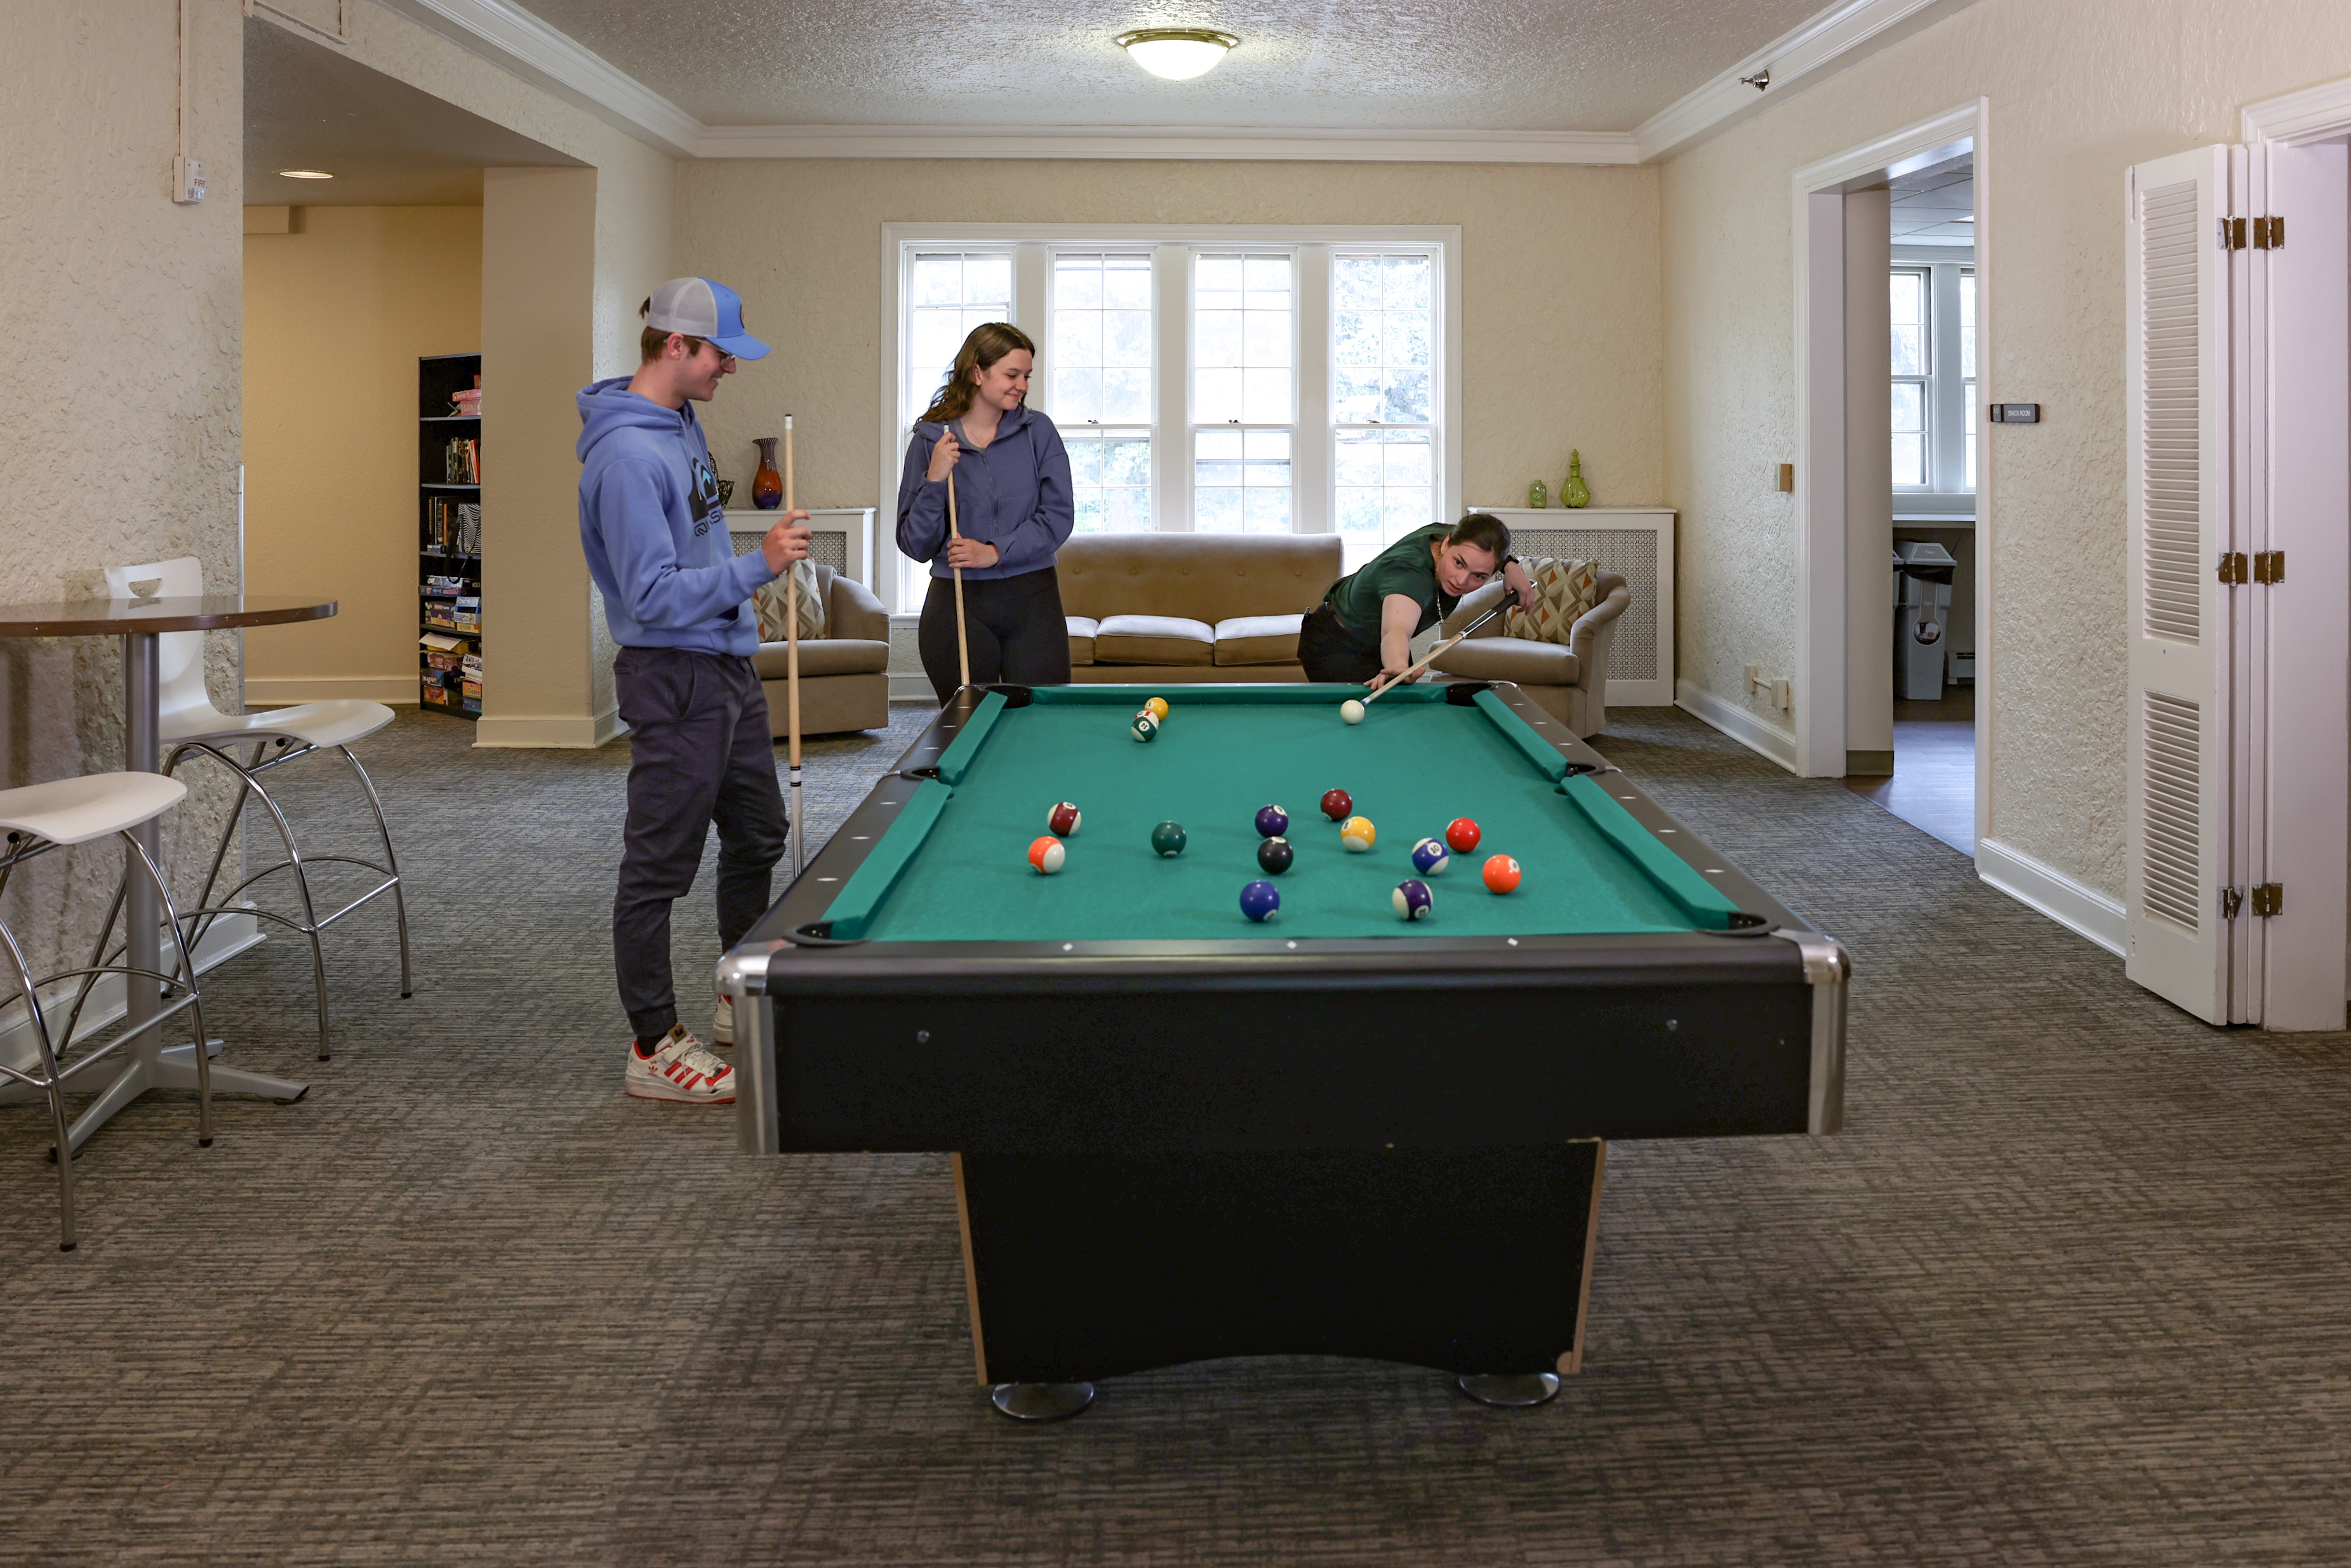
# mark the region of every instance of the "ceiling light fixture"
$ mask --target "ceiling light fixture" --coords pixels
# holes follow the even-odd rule
[[[1215,30],[1182,28],[1155,28],[1127,32],[1114,39],[1142,68],[1163,79],[1184,80],[1196,78],[1214,68],[1240,40],[1232,35]]]
[[[336,177],[332,172],[305,169],[288,169],[277,172],[279,177],[315,181],[330,180]]]

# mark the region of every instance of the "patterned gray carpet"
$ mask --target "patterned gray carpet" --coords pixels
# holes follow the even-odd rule
[[[59,1563],[1568,1564],[1668,1563],[2337,1564],[2351,1561],[2343,1477],[2351,1471],[2351,1040],[2210,1030],[2124,983],[2116,960],[1978,883],[1961,856],[1830,781],[1796,781],[1676,712],[1624,711],[1601,748],[1766,885],[1852,944],[1858,966],[1846,1134],[1837,1138],[1616,1145],[1610,1159],[1584,1373],[1541,1411],[1489,1412],[1413,1368],[1311,1359],[1205,1364],[1118,1380],[1074,1423],[1024,1429],[990,1414],[974,1387],[946,1162],[927,1155],[747,1161],[733,1153],[731,1114],[626,1100],[606,925],[626,754],[475,752],[460,722],[413,715],[368,746],[412,874],[420,989],[398,1001],[387,909],[347,921],[331,953],[340,1051],[310,1061],[304,963],[277,940],[219,970],[209,988],[229,1062],[309,1079],[303,1104],[223,1101],[219,1143],[195,1150],[190,1101],[151,1095],[93,1140],[82,1167],[86,1243],[61,1256],[38,1116],[1,1112],[0,1561]],[[893,735],[811,747],[816,829],[837,822],[920,720],[904,711]],[[706,873],[677,933],[682,976],[715,957]]]

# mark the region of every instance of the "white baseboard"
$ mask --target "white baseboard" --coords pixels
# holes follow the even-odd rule
[[[419,678],[413,673],[404,675],[287,678],[245,677],[246,702],[249,707],[277,706],[327,700],[353,699],[372,701],[392,706],[419,706]]]
[[[193,955],[199,974],[204,973],[264,940],[257,920],[249,915],[222,916],[208,929]],[[117,975],[99,976],[76,1029],[76,1038],[85,1038],[120,1020],[126,1010],[123,977]],[[37,1042],[29,1019],[11,1008],[9,1016],[17,1020],[0,1030],[0,1060],[20,1068],[28,1068],[38,1061]],[[64,1015],[55,1005],[57,997],[71,998],[74,982],[67,982],[52,994],[48,1009],[53,1028],[63,1028]],[[176,1019],[165,1028],[181,1027]]]
[[[478,747],[501,748],[594,749],[628,732],[614,708],[594,716],[518,716],[486,715],[476,721],[474,745]]]
[[[918,672],[911,674],[892,673],[889,676],[889,700],[893,701],[922,701],[935,704],[936,696],[926,675]]]
[[[1988,838],[1980,840],[1977,864],[1980,879],[2116,956],[2125,956],[2126,936],[2126,913],[2122,904],[2023,853]]]
[[[1674,705],[1791,772],[1797,772],[1795,736],[1768,724],[1747,710],[1726,702],[1687,680],[1676,681]]]

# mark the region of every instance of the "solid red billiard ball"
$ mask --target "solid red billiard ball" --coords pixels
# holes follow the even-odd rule
[[[1063,801],[1053,805],[1049,813],[1048,827],[1054,836],[1064,839],[1076,835],[1081,821],[1081,812],[1074,803]]]
[[[1353,803],[1348,792],[1340,789],[1332,789],[1321,798],[1320,807],[1324,815],[1334,822],[1343,822],[1353,810]]]
[[[1485,862],[1482,872],[1483,881],[1489,891],[1497,894],[1507,894],[1519,887],[1521,878],[1521,868],[1512,856],[1496,853]]]
[[[1447,828],[1444,835],[1446,842],[1454,852],[1465,854],[1474,850],[1482,837],[1481,830],[1473,820],[1464,817],[1454,820]]]
[[[1030,864],[1041,874],[1051,874],[1061,870],[1065,861],[1066,850],[1061,841],[1058,838],[1049,835],[1037,838],[1029,848],[1028,856]]]

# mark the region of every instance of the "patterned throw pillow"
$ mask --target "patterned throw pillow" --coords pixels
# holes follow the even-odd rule
[[[791,575],[798,584],[799,637],[803,642],[828,636],[825,603],[818,592],[815,564],[804,559],[795,564]],[[756,591],[753,599],[761,643],[785,643],[788,639],[787,619],[789,601],[785,579],[780,577]]]
[[[1520,562],[1539,594],[1538,602],[1531,612],[1512,609],[1504,614],[1503,635],[1566,645],[1575,622],[1593,607],[1596,598],[1596,570],[1591,561],[1536,557]]]

